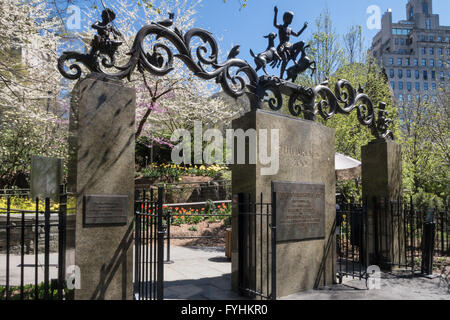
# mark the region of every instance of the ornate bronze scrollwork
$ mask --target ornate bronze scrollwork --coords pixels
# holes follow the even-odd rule
[[[328,86],[328,81],[313,88],[302,86],[275,76],[266,75],[258,77],[256,70],[245,61],[237,58],[240,46],[236,46],[232,49],[226,61],[222,63],[218,62],[219,49],[216,41],[210,32],[197,28],[190,29],[184,35],[178,28],[170,29],[173,23],[173,13],[168,19],[145,26],[138,31],[129,54],[129,61],[121,66],[116,66],[115,55],[122,42],[116,41],[121,34],[110,25],[116,16],[111,10],[107,9],[102,12],[102,21],[92,25],[98,32],[91,44],[91,50],[86,54],[75,52],[64,52],[58,60],[58,69],[63,76],[72,80],[80,79],[82,72],[79,62],[90,71],[119,79],[130,78],[135,69],[142,73],[146,71],[157,76],[163,76],[173,71],[173,58],[178,58],[198,77],[205,80],[215,79],[221,86],[225,93],[235,98],[245,94],[249,97],[253,108],[261,108],[265,100],[271,110],[278,111],[283,107],[283,95],[289,96],[288,109],[292,116],[297,117],[302,115],[304,119],[315,121],[318,113],[325,121],[337,114],[349,114],[356,109],[358,119],[361,125],[368,126],[375,138],[393,139],[393,133],[387,128],[392,120],[388,119],[384,103],[379,104],[378,118],[376,118],[372,101],[360,88],[356,91],[347,80],[340,80],[336,84],[333,92]],[[155,39],[149,53],[144,45],[146,39],[154,35]],[[203,43],[197,46],[192,43],[194,38],[200,39]],[[71,70],[66,72],[65,63],[72,60],[76,61],[67,67]],[[273,36],[271,36],[272,42],[269,43],[269,49],[273,51]],[[167,44],[171,44],[177,49],[176,53]],[[266,55],[261,67],[268,63]],[[113,70],[112,74],[104,70]],[[109,38],[114,35],[114,40]]]

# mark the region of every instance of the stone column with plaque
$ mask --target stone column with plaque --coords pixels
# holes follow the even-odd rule
[[[69,178],[68,191],[72,193],[76,200],[76,207],[74,233],[68,235],[69,240],[74,237],[74,258],[69,260],[79,269],[79,276],[75,285],[75,299],[133,299],[133,221],[134,199],[135,123],[135,89],[127,87],[120,81],[93,73],[78,82],[72,91],[71,104],[69,146]]]
[[[263,175],[261,169],[266,166],[257,161],[256,164],[248,164],[248,153],[258,152],[258,148],[250,147],[246,142],[246,164],[232,164],[232,190],[234,195],[241,193],[252,194],[257,202],[262,193],[264,202],[271,202],[272,191],[277,191],[276,208],[277,212],[276,263],[276,297],[282,297],[304,290],[313,289],[316,284],[325,285],[332,284],[335,278],[335,236],[332,232],[332,227],[335,220],[335,163],[334,130],[317,123],[272,113],[260,109],[252,111],[233,121],[233,129],[255,129],[258,137],[259,131],[266,129],[270,137],[270,130],[278,130],[279,140],[279,171],[271,175]],[[232,232],[232,289],[238,291],[239,276],[238,271],[239,264],[238,243],[238,215],[237,206],[233,206]],[[269,145],[268,154],[274,151],[275,146]],[[265,285],[256,283],[256,289]],[[263,235],[257,242],[268,238]]]
[[[403,223],[396,217],[392,217],[393,211],[390,209],[396,207],[391,205],[391,201],[400,201],[402,194],[402,159],[401,146],[390,140],[379,139],[371,142],[367,145],[362,147],[362,195],[367,207],[368,221],[368,251],[367,256],[370,264],[376,264],[383,268],[389,269],[391,263],[401,263],[400,259],[405,256],[399,252],[403,246],[403,237],[399,237],[399,231],[401,234]]]

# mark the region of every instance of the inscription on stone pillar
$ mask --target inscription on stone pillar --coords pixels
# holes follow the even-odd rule
[[[272,189],[276,194],[276,205],[277,241],[290,241],[297,240],[320,239],[325,238],[325,184],[296,183],[290,182],[272,181]]]

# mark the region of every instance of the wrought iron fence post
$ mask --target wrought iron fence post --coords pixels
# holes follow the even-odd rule
[[[364,237],[365,244],[363,247],[364,253],[364,263],[363,261],[364,270],[367,270],[369,263],[369,226],[368,213],[367,206],[368,208],[367,198],[363,200],[363,206],[362,211],[363,211]]]
[[[39,245],[38,247],[39,239],[39,198],[36,197],[35,202],[35,242],[34,246],[35,250],[35,286],[34,290],[35,300],[39,300],[38,279],[38,263],[39,265],[38,257]]]
[[[49,253],[50,249],[50,198],[45,198],[45,224],[44,228],[45,233],[44,252],[44,299],[47,300],[49,299],[49,265],[50,257]]]
[[[134,232],[135,240],[134,246],[135,244],[135,273],[134,282],[138,284],[138,288],[134,288],[135,297],[136,299],[136,291],[138,291],[139,297],[139,299],[141,299],[140,295],[141,289],[140,291],[141,286],[140,277],[140,241],[140,214],[139,216],[140,211],[139,204],[140,194],[139,190],[135,190],[135,204],[134,209],[135,207],[134,218],[135,228]]]
[[[168,210],[165,216],[166,218],[167,228],[166,226],[167,234],[167,253],[166,261],[163,263],[168,264],[172,264],[175,262],[170,260],[170,240],[171,236],[170,232],[171,218],[171,212],[172,211]]]
[[[64,185],[60,185],[60,204],[59,209],[58,238],[59,242],[58,247],[59,251],[58,256],[58,299],[62,300],[64,296],[65,282],[65,265],[66,243],[66,223],[67,201],[67,195],[64,189]]]
[[[372,214],[374,229],[374,238],[373,236],[374,244],[374,255],[375,263],[378,264],[380,263],[379,244],[379,238],[378,213],[378,202],[376,197],[373,197],[372,202],[373,200],[373,207]]]
[[[237,201],[238,207],[238,289],[240,294],[243,295],[244,293],[244,249],[244,235],[243,237],[244,231],[244,194],[239,192]]]
[[[431,275],[433,272],[433,257],[434,245],[435,229],[435,225],[434,221],[424,222],[423,242],[422,261],[422,274]]]
[[[162,187],[158,187],[158,209],[157,213],[158,231],[158,247],[157,254],[158,252],[157,261],[157,300],[163,300],[164,296],[164,235],[165,233],[163,225],[163,212],[162,212],[164,188]]]
[[[272,223],[271,221],[272,227],[271,225],[272,233],[272,241],[271,246],[272,244],[272,290],[271,297],[272,301],[277,299],[277,286],[276,288],[277,283],[276,260],[276,230],[276,192],[273,192],[272,195]]]

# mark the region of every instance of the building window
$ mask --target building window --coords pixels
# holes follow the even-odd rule
[[[432,47],[430,47],[430,51],[429,49],[430,55],[434,55],[434,48]]]
[[[424,85],[424,90],[427,91],[428,91],[428,83],[425,82]]]
[[[426,59],[422,59],[422,66],[425,66],[423,67],[427,66],[427,60]]]
[[[418,58],[414,58],[414,66],[418,66]]]
[[[394,43],[395,41],[395,45],[399,45],[399,39],[397,38],[395,38]]]
[[[436,72],[435,71],[431,71],[431,77],[433,80],[436,79]]]
[[[399,86],[399,90],[403,90],[403,82],[400,81],[398,84]]]
[[[409,35],[411,33],[411,29],[395,28],[393,28],[392,31],[393,34],[396,35]]]
[[[425,35],[421,35],[421,41],[425,41]]]
[[[395,75],[394,70],[395,69],[390,69],[389,72],[390,78],[394,78]]]
[[[398,58],[397,63],[397,65],[401,66],[402,64],[402,58]]]
[[[436,83],[432,83],[432,90],[436,90],[437,86]]]
[[[438,48],[438,55],[442,56],[443,54],[443,48]]]
[[[428,10],[428,4],[427,2],[423,2],[422,5],[422,9],[424,14],[428,14],[429,13]]]
[[[407,70],[406,73],[407,78],[411,78],[411,70]]]
[[[402,45],[406,44],[405,43],[404,39],[400,39],[400,44]]]
[[[407,82],[407,90],[410,91],[412,90],[412,83],[411,82]]]
[[[424,70],[423,73],[423,78],[424,80],[428,80],[428,74],[426,70]]]
[[[440,71],[440,80],[443,80],[441,81],[445,80],[444,73],[443,71]]]
[[[392,81],[390,83],[392,89],[394,90],[395,88],[395,83],[396,82]]]
[[[417,82],[416,81],[415,86],[416,91],[420,91],[420,84],[421,83]]]
[[[399,101],[402,102],[403,102],[403,94],[399,94],[398,98],[399,96]]]
[[[419,70],[415,70],[415,78],[418,79],[419,79],[420,75]]]
[[[406,58],[406,65],[409,66],[410,66],[410,58]]]
[[[429,30],[431,29],[431,23],[430,19],[426,19],[426,29]]]
[[[410,7],[409,14],[409,18],[412,19],[414,15],[414,12],[413,7]]]
[[[430,36],[429,39],[430,42],[434,42],[434,36]]]
[[[442,42],[442,37],[440,36],[438,36],[437,40],[438,42]]]
[[[433,67],[435,66],[435,60],[434,59],[430,59],[430,66]]]
[[[407,101],[411,102],[412,101],[412,97],[409,93],[407,96]]]
[[[398,71],[398,77],[401,79],[403,76],[403,71],[404,70],[400,69]]]
[[[421,47],[421,51],[422,55],[425,55],[426,53],[426,47]]]
[[[443,66],[443,60],[439,60],[439,65],[438,63],[439,68],[442,68]]]
[[[394,59],[393,58],[389,58],[389,65],[393,65],[394,63]]]

